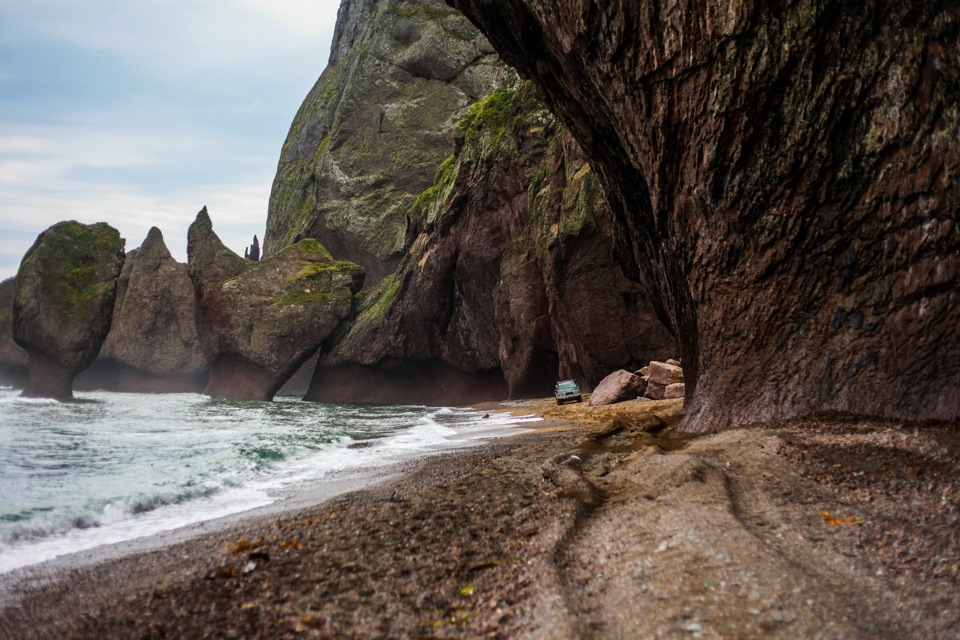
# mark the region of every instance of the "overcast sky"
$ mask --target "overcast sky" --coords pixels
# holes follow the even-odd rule
[[[21,258],[41,231],[60,220],[105,221],[119,229],[129,250],[139,246],[151,226],[159,226],[171,251],[179,260],[186,260],[186,231],[198,211],[206,204],[219,237],[240,255],[256,233],[262,242],[270,188],[284,139],[298,107],[326,65],[339,0],[10,0],[0,0],[0,280],[15,274]]]

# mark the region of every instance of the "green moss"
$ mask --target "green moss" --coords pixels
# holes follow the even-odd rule
[[[284,307],[295,306],[321,305],[331,301],[335,297],[328,291],[316,291],[299,288],[287,292],[277,297],[272,306],[276,309]]]
[[[272,305],[275,308],[296,305],[322,305],[334,300],[337,296],[333,293],[336,276],[346,275],[352,277],[363,273],[363,269],[353,263],[342,261],[331,261],[327,262],[303,262],[299,271],[293,275],[284,279],[287,283],[296,286],[276,297]]]
[[[312,238],[304,238],[298,242],[288,246],[278,255],[293,255],[301,258],[305,260],[320,260],[327,261],[327,264],[352,264],[346,263],[333,262],[333,256],[320,242]]]
[[[47,299],[56,305],[56,311],[72,317],[84,318],[89,315],[91,305],[96,303],[115,286],[116,271],[123,248],[123,242],[117,230],[105,224],[83,225],[74,221],[58,223],[44,232],[24,258],[20,269],[33,269],[41,276]]]
[[[520,82],[516,87],[497,90],[471,105],[464,116],[458,124],[458,135],[464,139],[464,149],[480,155],[496,158],[512,148],[516,131],[522,126],[545,136],[550,135],[556,121],[546,108],[537,98],[533,86],[528,82]]]
[[[373,288],[357,294],[358,310],[357,319],[353,329],[355,331],[367,329],[380,323],[392,306],[402,283],[402,278],[395,273],[385,278]]]
[[[411,18],[416,17],[426,21],[438,20],[455,15],[459,15],[459,12],[443,4],[437,3],[421,3],[409,5],[400,5],[396,3],[391,3],[388,8],[391,13],[399,17],[406,18]]]
[[[598,181],[588,165],[584,165],[568,182],[568,186],[564,191],[564,195],[560,226],[560,233],[567,235],[578,235],[583,229],[595,227],[596,211],[602,197]]]
[[[435,219],[438,207],[448,197],[456,178],[458,171],[458,164],[455,156],[450,156],[439,165],[433,184],[425,190],[417,197],[412,206],[412,210],[418,215],[425,216],[429,219]]]

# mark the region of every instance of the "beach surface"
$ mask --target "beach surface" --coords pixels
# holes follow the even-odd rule
[[[539,414],[546,418],[535,431],[352,478],[267,511],[257,511],[144,540],[103,548],[0,576],[0,638],[297,638],[301,637],[704,638],[808,637],[829,638],[947,638],[960,636],[960,433],[957,423],[916,426],[831,416],[688,437],[673,430],[682,415],[681,401],[629,402],[599,408],[580,404],[558,407],[548,399],[490,405],[487,409]]]

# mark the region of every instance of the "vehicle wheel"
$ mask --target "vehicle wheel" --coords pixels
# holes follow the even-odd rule
[[[562,405],[562,402],[559,400],[557,400],[556,403],[558,405]]]
[[[582,398],[577,398],[576,401],[578,403],[582,403]]]

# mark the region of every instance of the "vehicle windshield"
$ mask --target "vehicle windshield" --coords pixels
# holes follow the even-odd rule
[[[557,386],[558,390],[575,390],[578,388],[575,382],[571,381],[562,381],[564,382],[559,382]]]

